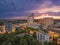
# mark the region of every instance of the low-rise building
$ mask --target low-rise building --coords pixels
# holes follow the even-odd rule
[[[31,27],[37,29],[39,29],[40,24],[34,23],[32,24],[28,24],[27,27]]]

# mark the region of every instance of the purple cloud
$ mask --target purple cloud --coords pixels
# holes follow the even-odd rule
[[[0,18],[8,18],[16,16],[24,16],[28,15],[28,12],[26,11],[29,11],[43,8],[51,8],[53,6],[60,6],[60,0],[0,0]],[[56,15],[56,17],[58,13],[59,15],[60,13],[57,12]],[[54,13],[55,15],[55,12],[51,12],[51,14]],[[45,5],[44,6],[44,4],[45,4]],[[48,12],[49,12],[49,11],[48,10]]]

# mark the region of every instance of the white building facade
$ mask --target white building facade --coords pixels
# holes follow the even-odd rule
[[[50,35],[44,32],[40,32],[40,31],[36,33],[37,41],[38,39],[41,43],[42,42],[43,45],[45,41],[49,42],[50,40]]]

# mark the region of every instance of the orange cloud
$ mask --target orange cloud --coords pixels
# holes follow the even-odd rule
[[[43,8],[39,10],[37,9],[38,12],[41,13],[53,12],[60,12],[60,6],[52,6],[54,7],[47,8]]]
[[[46,17],[52,17],[54,19],[60,19],[60,16],[36,16],[35,19],[40,19]]]

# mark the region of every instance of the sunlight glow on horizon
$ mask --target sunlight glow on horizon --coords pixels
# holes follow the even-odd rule
[[[56,19],[60,19],[60,16],[49,15],[47,14],[44,14],[37,16],[38,15],[34,16],[34,19],[42,19],[46,17]],[[8,18],[4,18],[7,19],[27,19],[28,16],[14,16],[16,17]]]
[[[44,15],[40,16],[36,16],[35,19],[41,19],[46,17],[56,19],[60,19],[60,16],[51,16],[47,15]]]

